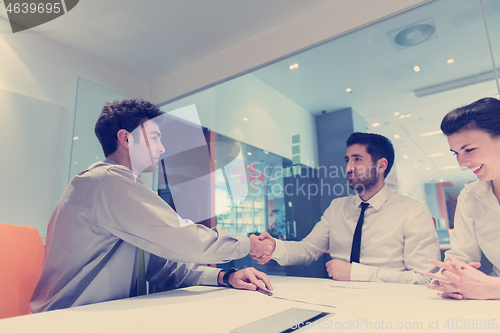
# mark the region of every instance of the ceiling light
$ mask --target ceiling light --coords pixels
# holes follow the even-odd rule
[[[414,66],[413,68],[414,72],[419,72],[421,70],[419,66]]]
[[[295,64],[289,66],[290,71],[291,70],[295,69],[299,67],[299,64],[295,63]]]
[[[431,168],[430,167],[426,167],[426,170],[430,170]]]
[[[399,118],[401,119],[409,117],[411,117],[411,115],[409,112],[408,114],[400,115]]]
[[[352,89],[350,88],[346,88],[346,92],[351,93],[352,91]]]
[[[407,155],[403,155],[403,158],[407,159],[409,157]]]
[[[401,137],[397,134],[395,134],[394,137],[395,139],[399,139]]]
[[[436,130],[438,131],[433,131],[420,134],[419,136],[423,137],[435,135],[440,134],[442,134],[442,131],[440,130]]]
[[[430,177],[429,180],[432,181],[434,179]]]
[[[454,61],[454,59],[448,59],[447,62],[448,64],[452,64]]]
[[[454,166],[449,166],[443,167],[440,169],[450,169],[459,168],[459,165],[452,165]]]
[[[394,112],[395,117],[396,116],[399,116],[401,114],[398,112]]]
[[[247,155],[251,156],[253,154],[251,152],[247,152]]]
[[[413,165],[415,166],[413,167],[418,168],[418,165],[416,164]]]
[[[437,153],[428,155],[430,157],[436,157],[444,155],[444,153]]]
[[[79,139],[79,138],[80,137],[76,136],[74,137],[73,138],[74,142],[75,141]]]
[[[377,127],[381,124],[379,123],[374,123],[373,122],[372,127]]]
[[[244,121],[248,121],[248,118],[244,117],[246,118],[243,118]]]
[[[441,179],[440,178],[440,182],[443,182],[445,180]]]

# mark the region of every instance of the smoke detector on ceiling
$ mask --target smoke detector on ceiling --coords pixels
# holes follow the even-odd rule
[[[400,28],[389,33],[388,35],[396,49],[396,50],[400,50],[416,45],[420,44],[438,37],[436,28],[435,23],[433,17],[425,20],[415,23],[405,27]]]

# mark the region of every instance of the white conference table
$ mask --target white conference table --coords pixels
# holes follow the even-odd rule
[[[381,294],[348,303],[335,308],[278,299],[256,292],[217,287],[198,286],[138,297],[0,320],[0,333],[19,332],[56,333],[101,332],[228,332],[236,328],[291,308],[300,308],[336,313],[326,321],[307,331],[320,332],[327,331],[378,332],[382,331],[415,332],[500,332],[500,301],[444,300],[437,296],[435,292],[423,286],[375,283],[341,282],[325,279],[269,276],[276,290],[291,284],[324,284],[326,289],[333,284],[381,291]],[[489,329],[485,328],[489,322]]]

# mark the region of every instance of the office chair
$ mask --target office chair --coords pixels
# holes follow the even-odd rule
[[[31,313],[29,302],[34,289],[42,270],[44,254],[44,246],[37,229],[33,227],[4,224],[0,223],[0,319],[22,315]]]

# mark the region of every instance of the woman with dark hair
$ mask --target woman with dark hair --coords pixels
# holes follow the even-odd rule
[[[441,124],[441,129],[448,139],[451,151],[455,154],[460,167],[466,167],[475,173],[479,180],[466,186],[459,194],[454,223],[455,227],[451,235],[451,250],[446,252],[445,262],[441,262],[430,259],[428,261],[443,269],[439,274],[426,273],[425,276],[437,280],[440,284],[427,284],[429,288],[440,291],[437,295],[459,299],[500,299],[500,293],[500,108],[500,101],[494,98],[483,98],[469,105],[453,110],[446,115]],[[481,252],[489,259],[493,266],[493,271],[489,276],[478,270]]]

